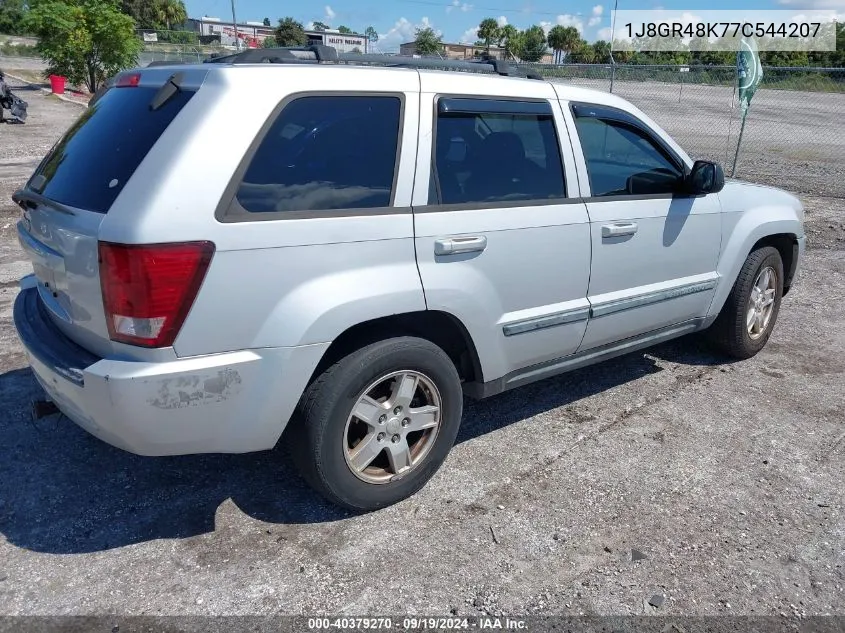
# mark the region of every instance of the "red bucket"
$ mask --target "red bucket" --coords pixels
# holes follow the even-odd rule
[[[49,76],[51,88],[53,94],[64,94],[65,88],[66,78],[61,76],[53,75]]]

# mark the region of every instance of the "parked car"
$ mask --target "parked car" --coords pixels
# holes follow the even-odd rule
[[[448,70],[430,70],[431,60],[390,58],[393,68],[356,54],[354,63],[286,63],[288,52],[260,64],[252,51],[207,63],[122,72],[51,150],[15,198],[23,210],[17,233],[35,271],[22,281],[13,316],[34,373],[52,403],[75,423],[108,443],[144,456],[272,450],[287,429],[294,459],[311,485],[336,504],[363,511],[388,506],[417,492],[442,465],[459,431],[464,397],[481,398],[704,329],[726,354],[745,360],[766,345],[804,249],[803,205],[788,192],[726,179],[717,163],[693,160],[647,114],[613,94],[508,74],[502,64],[439,63]]]

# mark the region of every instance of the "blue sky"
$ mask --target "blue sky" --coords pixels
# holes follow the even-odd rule
[[[288,0],[282,3],[265,0],[235,0],[238,21],[259,21],[268,16],[275,25],[278,18],[290,15],[305,25],[315,21],[322,21],[334,27],[343,24],[360,33],[371,24],[382,37],[375,47],[384,52],[396,51],[400,43],[412,40],[417,27],[430,26],[440,33],[445,41],[476,41],[475,31],[479,22],[486,17],[495,17],[501,24],[510,23],[519,28],[540,24],[547,28],[557,24],[576,26],[586,40],[592,41],[608,34],[614,0],[571,0],[565,3],[548,0],[328,0],[329,4],[319,4],[302,0]],[[824,9],[845,10],[845,0],[710,0],[619,0],[619,9],[634,10],[665,8],[669,10],[758,9]],[[231,19],[231,0],[185,0],[190,17],[208,16]]]

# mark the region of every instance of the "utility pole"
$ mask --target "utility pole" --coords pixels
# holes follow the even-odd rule
[[[239,37],[236,17],[235,12],[235,1],[231,0],[231,4],[233,20],[234,33],[236,49],[239,51],[240,49],[240,42]]]

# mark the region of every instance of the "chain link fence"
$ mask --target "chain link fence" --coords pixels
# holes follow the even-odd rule
[[[752,100],[740,143],[741,116],[736,93],[736,69],[732,66],[625,66],[568,64],[556,66],[530,66],[532,70],[555,82],[612,92],[636,105],[668,132],[692,157],[718,161],[724,166],[726,175],[776,186],[799,193],[845,197],[845,68],[764,67],[763,81]]]

